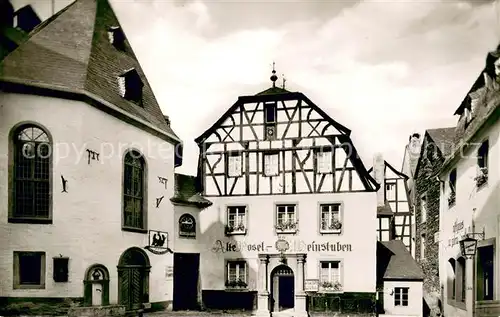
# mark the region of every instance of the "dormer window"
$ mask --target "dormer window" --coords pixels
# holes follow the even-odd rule
[[[144,85],[139,75],[135,69],[130,69],[119,76],[118,78],[119,94],[124,98],[131,101],[138,103],[142,103],[142,90]]]
[[[108,29],[108,38],[111,44],[117,48],[119,49],[123,49],[124,47],[125,38],[124,34],[122,30],[119,26],[113,26]]]

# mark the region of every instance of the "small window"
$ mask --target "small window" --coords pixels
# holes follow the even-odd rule
[[[334,290],[338,291],[342,289],[341,280],[340,261],[324,261],[319,263],[321,268],[320,275],[320,286],[322,290]]]
[[[118,77],[119,92],[122,97],[130,101],[141,104],[142,102],[142,91],[144,85],[138,73],[135,69],[130,69]]]
[[[196,236],[196,223],[195,219],[192,215],[188,214],[183,214],[179,219],[179,236],[182,237],[186,237],[195,238]]]
[[[296,232],[298,223],[296,216],[296,205],[277,205],[276,231],[278,232],[285,233],[289,232],[290,233]]]
[[[227,167],[227,171],[228,177],[238,177],[242,176],[243,171],[242,160],[242,154],[240,153],[229,153],[228,156]]]
[[[270,104],[265,104],[264,108],[265,110],[265,123],[276,123],[277,112],[277,108],[276,103],[268,103]]]
[[[264,156],[264,175],[268,177],[278,176],[280,167],[279,166],[279,153],[265,153]]]
[[[425,234],[422,234],[421,237],[420,255],[420,257],[421,260],[425,259],[426,243],[426,238]]]
[[[333,158],[332,153],[333,153],[331,149],[322,149],[316,153],[317,173],[321,174],[325,174],[332,173],[333,169]]]
[[[119,26],[113,26],[108,29],[108,38],[110,43],[118,49],[123,50],[125,41],[125,36],[122,30]]]
[[[226,287],[231,288],[246,288],[248,284],[247,282],[248,276],[247,263],[244,261],[227,261],[227,272]]]
[[[427,199],[426,195],[423,195],[420,200],[420,213],[421,223],[425,223],[426,222],[427,214]]]
[[[489,146],[489,142],[490,141],[486,140],[481,145],[478,150],[477,155],[477,162],[478,168],[477,175],[475,179],[476,181],[477,187],[479,187],[487,183],[488,177],[488,162]]]
[[[69,262],[69,258],[61,257],[57,258],[53,258],[53,278],[55,282],[68,282]]]
[[[341,204],[321,204],[320,207],[320,233],[337,233],[341,232],[342,227],[342,223],[340,210],[341,208]]]
[[[26,288],[45,289],[45,252],[14,252],[14,289]]]
[[[230,206],[227,210],[227,217],[226,234],[245,234],[247,229],[247,219],[246,206]]]
[[[394,291],[394,305],[397,306],[408,306],[408,298],[409,288],[405,287],[396,287]]]
[[[449,177],[449,179],[448,184],[449,182],[448,206],[450,207],[454,205],[456,201],[456,185],[457,171],[458,170],[454,169],[450,172]]]

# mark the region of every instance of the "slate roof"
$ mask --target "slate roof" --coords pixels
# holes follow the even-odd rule
[[[255,95],[259,96],[262,95],[280,94],[284,93],[288,93],[291,92],[287,90],[282,88],[276,87],[272,87],[270,88],[265,90]]]
[[[401,240],[393,240],[389,241],[377,242],[377,265],[378,279],[389,280],[397,280],[408,281],[410,280],[423,281],[424,275],[421,269],[404,244]]]
[[[204,198],[199,192],[197,184],[197,180],[195,176],[193,176],[176,173],[175,176],[174,197],[171,198],[171,201],[175,203],[187,204],[197,206],[203,208],[211,206],[212,202]]]
[[[444,128],[430,129],[426,130],[426,131],[430,137],[438,147],[444,157],[445,157],[451,154],[453,149],[456,127],[447,127],[449,128]]]
[[[0,63],[0,82],[4,82],[48,89],[53,91],[68,92],[88,97],[97,102],[112,104],[108,108],[119,107],[118,111],[124,112],[139,122],[143,122],[159,131],[161,135],[179,144],[179,139],[167,123],[143,71],[127,39],[123,50],[116,49],[108,40],[108,27],[120,26],[117,18],[107,0],[77,0],[47,20],[43,22],[30,33],[29,38]],[[130,68],[135,68],[139,74],[143,83],[143,105],[139,106],[121,97],[119,91],[117,76]]]

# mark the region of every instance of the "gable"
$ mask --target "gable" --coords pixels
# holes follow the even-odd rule
[[[214,195],[231,195],[248,192],[250,180],[245,184],[240,179],[247,178],[252,179],[254,174],[262,173],[264,164],[263,151],[282,152],[276,160],[279,175],[271,179],[271,184],[265,179],[260,186],[261,194],[277,193],[278,187],[282,194],[288,190],[292,193],[303,193],[349,191],[353,190],[372,191],[379,186],[367,172],[350,137],[350,130],[334,120],[303,94],[274,87],[254,96],[241,96],[220,119],[195,140],[201,149],[200,161],[202,160],[200,173],[206,177],[205,184],[212,182]],[[238,153],[249,166],[243,165],[240,169],[248,169],[250,176],[226,180],[228,161]],[[329,156],[334,167],[332,171],[327,173],[318,173],[318,156],[325,158]],[[303,184],[302,189],[296,184]]]

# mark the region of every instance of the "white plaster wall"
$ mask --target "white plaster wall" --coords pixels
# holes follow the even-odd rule
[[[384,308],[386,316],[423,316],[423,283],[420,281],[384,281]],[[408,287],[408,306],[395,306],[394,300],[395,288],[397,287]]]
[[[199,215],[201,211],[196,207],[176,204],[174,207],[175,216],[174,221],[174,236],[175,246],[174,253],[199,253],[200,233],[200,228]],[[180,217],[185,214],[189,214],[193,216],[196,221],[196,238],[186,237],[179,237],[179,221]]]
[[[110,303],[117,303],[117,266],[120,255],[131,246],[142,248],[148,244],[148,234],[121,231],[123,154],[128,147],[140,149],[147,159],[148,217],[148,229],[165,231],[173,234],[173,207],[169,200],[173,193],[174,178],[173,145],[164,141],[81,102],[36,96],[2,93],[0,99],[0,295],[12,297],[83,297],[83,281],[85,269],[96,262],[105,265],[110,273]],[[12,127],[20,122],[30,120],[46,127],[52,136],[56,151],[53,164],[53,224],[8,224],[7,196],[8,192],[7,162],[8,136]],[[13,290],[13,251],[46,251],[46,288],[39,290]],[[152,266],[150,276],[150,302],[171,301],[173,285],[166,278],[166,267],[172,265],[173,256],[148,254]],[[61,255],[69,257],[69,283],[54,283],[52,276],[52,257]],[[87,162],[86,148],[100,152],[100,161]],[[68,180],[68,193],[62,193],[61,174]],[[159,175],[168,179],[167,188],[157,180]],[[156,197],[165,196],[159,208],[155,207]]]
[[[498,239],[500,195],[499,185],[500,175],[500,147],[499,143],[500,123],[497,122],[494,126],[490,127],[475,143],[474,147],[462,156],[461,160],[456,164],[457,172],[456,204],[452,208],[448,207],[448,198],[449,188],[446,180],[445,191],[441,190],[440,227],[440,251],[439,264],[440,282],[444,289],[444,315],[464,316],[465,312],[462,307],[456,307],[447,300],[448,291],[447,287],[448,271],[448,259],[460,257],[460,249],[459,244],[452,245],[451,241],[455,238],[455,242],[459,241],[462,235],[471,231],[472,216],[475,220],[475,232],[481,232],[485,229],[485,239]],[[475,182],[477,159],[477,149],[486,138],[490,139],[489,144],[488,172],[489,176],[488,183],[478,190]],[[495,256],[495,279],[496,283],[494,294],[496,300],[500,300],[500,279],[498,279],[500,260],[498,251]],[[453,233],[453,223],[464,221],[464,229],[459,232]],[[472,281],[472,276],[467,276],[468,281]]]
[[[203,289],[223,290],[225,281],[225,260],[245,258],[250,265],[249,280],[248,285],[250,289],[257,290],[258,253],[278,253],[274,246],[278,237],[275,232],[274,226],[276,214],[275,203],[297,203],[299,230],[295,235],[285,235],[292,249],[288,252],[307,253],[305,279],[317,279],[319,275],[319,260],[342,260],[343,272],[343,284],[345,292],[375,292],[376,278],[376,229],[378,224],[376,220],[376,193],[340,193],[338,194],[322,194],[286,195],[242,197],[209,197],[214,205],[200,213],[200,225],[201,235],[199,239],[202,260],[201,275]],[[319,234],[319,203],[343,202],[344,206],[343,215],[343,230],[341,235],[329,234],[323,235]],[[226,237],[224,233],[224,227],[226,223],[226,205],[248,205],[248,224],[247,235]],[[328,252],[316,252],[307,250],[307,243],[332,243],[351,244],[352,251]],[[228,243],[240,245],[239,250],[228,252],[214,252],[214,243],[220,239],[224,246]],[[256,246],[264,246],[264,251],[257,250]]]

